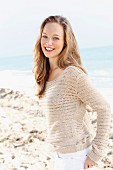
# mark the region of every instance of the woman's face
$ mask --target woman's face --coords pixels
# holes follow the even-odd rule
[[[41,47],[43,52],[45,56],[49,58],[58,57],[58,56],[62,50],[64,45],[64,34],[63,27],[57,23],[47,23],[44,28],[42,33],[41,40]]]

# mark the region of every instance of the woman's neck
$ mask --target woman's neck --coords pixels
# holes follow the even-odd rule
[[[50,66],[50,71],[53,71],[59,68],[56,61],[55,62],[55,58],[52,62],[52,60],[49,60]]]

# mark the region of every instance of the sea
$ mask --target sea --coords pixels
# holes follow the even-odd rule
[[[112,108],[113,108],[113,46],[106,46],[102,47],[89,48],[79,49],[81,57],[83,66],[86,70],[92,82],[99,91],[106,97]],[[10,56],[4,57],[0,56],[0,88],[10,88],[16,90],[20,90],[32,96],[36,94],[36,86],[33,73],[33,69],[34,65],[33,60],[33,55],[23,55],[19,56]]]

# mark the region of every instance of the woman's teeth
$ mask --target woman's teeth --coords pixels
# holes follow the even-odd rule
[[[48,51],[53,51],[53,49],[51,48],[44,48]]]

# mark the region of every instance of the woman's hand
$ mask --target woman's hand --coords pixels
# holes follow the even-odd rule
[[[93,161],[88,157],[87,157],[84,164],[84,169],[92,168],[92,167],[96,165],[97,164]]]

